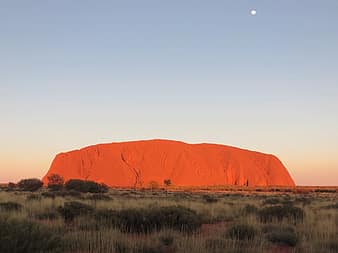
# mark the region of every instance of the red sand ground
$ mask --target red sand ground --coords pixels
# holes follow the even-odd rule
[[[272,155],[216,144],[189,144],[177,141],[161,140],[150,140],[146,141],[138,141],[95,145],[78,150],[57,154],[48,172],[42,180],[47,183],[47,176],[53,173],[62,175],[66,180],[75,178],[91,180],[104,183],[114,187],[148,187],[151,182],[156,182],[162,186],[165,179],[170,179],[172,184],[179,187],[196,186],[235,185],[243,186],[247,184],[251,186],[286,186],[291,187],[295,186],[294,182],[288,172],[279,159]]]

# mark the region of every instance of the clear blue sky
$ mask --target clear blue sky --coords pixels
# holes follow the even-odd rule
[[[16,180],[23,177],[42,177],[56,153],[97,143],[141,139],[164,138],[193,142],[216,142],[276,154],[285,164],[298,184],[319,185],[338,185],[338,0],[237,1],[233,0],[197,1],[172,0],[168,1],[150,0],[93,1],[0,0],[0,181]],[[252,8],[257,10],[257,16],[249,15]]]

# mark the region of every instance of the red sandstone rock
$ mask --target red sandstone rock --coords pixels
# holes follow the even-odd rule
[[[86,179],[104,183],[110,186],[133,187],[148,187],[150,182],[155,181],[162,185],[165,179],[170,179],[173,185],[178,186],[244,185],[255,186],[295,186],[294,182],[288,172],[279,159],[272,155],[237,148],[223,145],[211,144],[189,144],[177,141],[161,140],[149,140],[95,145],[78,150],[57,154],[47,174],[42,180],[47,183],[47,176],[53,173],[62,175],[66,180],[73,179]]]

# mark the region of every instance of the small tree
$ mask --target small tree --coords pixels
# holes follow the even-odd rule
[[[166,179],[164,180],[164,184],[167,188],[168,187],[172,184],[170,179]]]
[[[20,189],[24,191],[29,191],[33,192],[38,190],[39,189],[43,186],[43,182],[41,180],[33,178],[34,179],[26,179],[20,180],[18,184],[17,185],[19,188]]]
[[[48,188],[54,191],[57,191],[62,189],[64,185],[64,178],[60,175],[56,174],[52,174],[47,177],[48,181]]]

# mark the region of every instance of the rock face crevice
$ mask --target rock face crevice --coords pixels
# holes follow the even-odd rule
[[[43,179],[46,184],[48,175],[54,173],[62,175],[66,180],[74,178],[101,182],[110,186],[125,187],[148,187],[151,181],[163,186],[164,180],[170,179],[172,184],[178,186],[202,186],[225,185],[256,186],[295,186],[294,182],[285,167],[278,158],[272,155],[218,144],[189,144],[177,141],[161,140],[148,140],[94,145],[81,149],[59,154],[54,159],[48,172]]]
[[[140,174],[139,170],[138,170],[129,164],[123,154],[122,152],[121,154],[121,158],[122,160],[126,165],[133,173],[135,177],[134,187],[142,187],[142,183]]]

